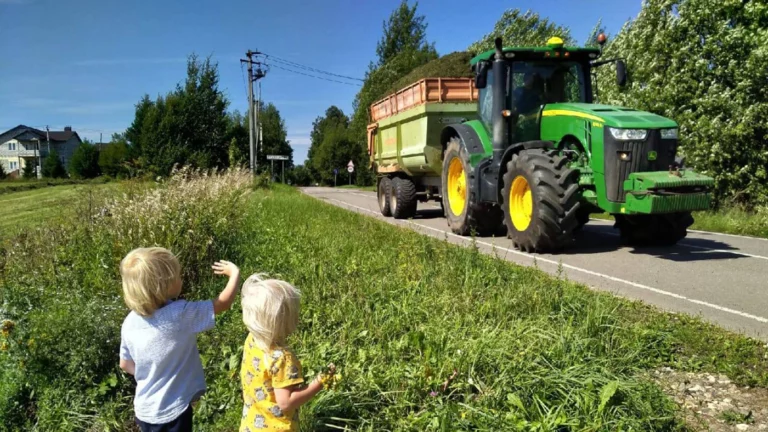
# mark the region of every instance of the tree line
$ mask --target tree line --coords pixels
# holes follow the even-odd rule
[[[623,58],[629,69],[629,84],[621,90],[614,83],[614,73],[609,66],[602,67],[597,74],[600,102],[649,111],[676,120],[680,125],[680,148],[688,166],[716,179],[715,196],[718,204],[735,204],[748,207],[768,204],[768,56],[768,6],[761,0],[645,0],[638,16],[627,22],[605,47],[604,58]],[[363,86],[355,98],[351,115],[346,115],[337,106],[331,106],[314,123],[306,167],[301,168],[307,182],[332,183],[334,168],[343,167],[351,158],[358,168],[357,184],[372,184],[376,176],[368,169],[366,130],[370,120],[368,110],[371,104],[389,93],[393,84],[413,71],[439,57],[433,43],[428,42],[426,17],[417,13],[418,3],[409,6],[404,0],[383,24],[383,32],[375,53],[375,60],[370,62]],[[466,51],[473,54],[493,48],[493,39],[502,36],[505,46],[539,46],[552,36],[560,36],[567,45],[597,45],[597,35],[605,30],[600,20],[583,41],[576,40],[567,26],[552,21],[532,11],[506,10],[490,31],[468,46]]]
[[[202,59],[193,54],[188,58],[186,78],[171,91],[154,99],[145,94],[135,106],[135,114],[132,122],[123,134],[113,134],[110,143],[97,146],[86,139],[76,150],[66,168],[54,151],[44,160],[41,171],[44,177],[92,178],[103,175],[117,178],[132,177],[151,177],[167,175],[176,166],[190,166],[203,169],[219,169],[247,164],[250,152],[248,116],[236,111],[228,111],[229,100],[219,87],[218,66],[208,58]],[[286,170],[293,168],[293,151],[288,140],[285,122],[276,106],[271,103],[261,103],[259,112],[262,140],[257,159],[260,173],[269,171],[270,167],[266,158],[267,154],[287,155]],[[30,167],[24,177],[34,178],[34,167],[28,163]]]

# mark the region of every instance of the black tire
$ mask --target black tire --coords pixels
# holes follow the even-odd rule
[[[395,219],[406,219],[411,218],[415,215],[417,207],[416,192],[416,187],[412,180],[405,178],[393,178],[390,196],[390,208],[392,215]]]
[[[459,138],[455,137],[449,141],[443,156],[442,177],[442,207],[449,226],[455,234],[465,236],[474,233],[481,235],[487,235],[497,232],[503,227],[502,222],[503,214],[498,205],[494,205],[479,203],[479,199],[471,192],[470,185],[474,180],[475,174],[469,163],[469,154]],[[466,198],[461,213],[455,214],[451,207],[448,186],[448,175],[450,164],[455,157],[461,161],[466,181]]]
[[[573,234],[578,224],[577,216],[580,206],[579,198],[578,171],[568,168],[568,159],[560,156],[556,150],[548,149],[532,149],[523,151],[516,155],[507,163],[502,198],[504,213],[504,223],[507,228],[507,235],[518,249],[528,252],[549,252],[556,251],[570,244],[573,240]],[[518,229],[513,221],[510,205],[510,195],[514,180],[520,176],[525,179],[530,189],[532,203],[530,221],[527,226]]]
[[[590,215],[589,211],[581,207],[576,214],[577,225],[574,231],[581,231],[585,225],[590,221]]]
[[[654,215],[624,215],[620,214],[614,215],[616,220],[614,227],[619,229],[622,241],[626,244],[636,246],[670,246],[674,245],[687,236],[687,228],[693,224],[694,220],[690,212]]]
[[[392,216],[392,213],[390,205],[390,198],[392,186],[391,178],[387,177],[383,177],[379,179],[377,191],[377,197],[381,213],[383,216],[388,217]]]

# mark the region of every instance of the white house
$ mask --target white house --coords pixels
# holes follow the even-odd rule
[[[65,167],[71,158],[76,148],[82,141],[78,134],[69,127],[65,127],[63,131],[45,131],[21,125],[0,134],[0,161],[6,173],[18,177],[27,164],[40,167],[45,157],[53,150],[57,151]]]

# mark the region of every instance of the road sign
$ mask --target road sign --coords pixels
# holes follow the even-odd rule
[[[338,174],[338,169],[334,169],[334,173],[335,175]]]
[[[353,161],[350,160],[347,166],[349,168],[354,168],[354,164]]]
[[[281,160],[286,161],[284,160],[289,160],[289,157],[284,155],[267,155],[267,160]]]
[[[347,171],[350,173],[354,172],[354,168],[353,166],[349,166],[348,168],[347,166]]]

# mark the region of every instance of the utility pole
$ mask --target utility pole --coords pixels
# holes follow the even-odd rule
[[[266,76],[266,70],[262,69],[262,63],[258,61],[254,61],[254,57],[263,54],[258,51],[247,50],[246,55],[247,59],[240,59],[241,63],[247,63],[248,77],[249,130],[250,152],[249,160],[252,173],[255,175],[258,167],[258,146],[261,134],[260,130],[258,114],[260,104],[260,100],[254,104],[254,96],[253,83]],[[253,67],[255,63],[257,66],[255,73]]]

